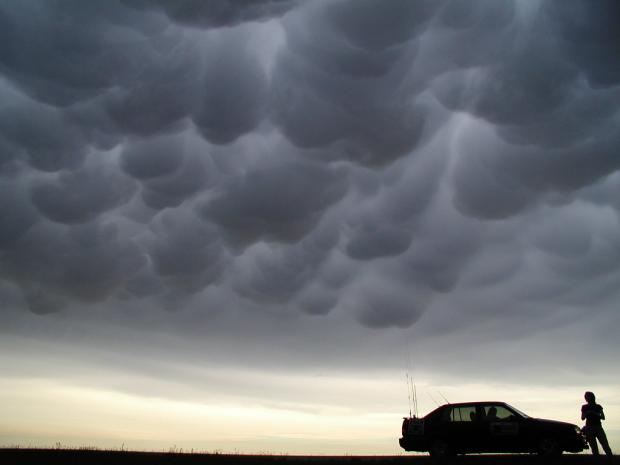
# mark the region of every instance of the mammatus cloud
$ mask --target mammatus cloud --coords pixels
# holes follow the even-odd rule
[[[175,310],[216,290],[222,301],[245,302],[252,311],[272,305],[309,315],[347,315],[370,327],[407,327],[431,315],[444,300],[457,299],[470,319],[545,306],[548,316],[595,298],[604,303],[617,296],[618,270],[620,134],[619,6],[615,1],[469,1],[356,1],[145,2],[140,0],[79,2],[81,1],[24,2],[0,8],[0,280],[21,292],[21,304],[36,313],[59,312],[72,303],[149,302]],[[491,288],[499,297],[483,301]]]
[[[183,25],[206,28],[231,27],[249,21],[265,21],[282,15],[299,3],[299,0],[247,0],[243,1],[225,0],[215,0],[207,7],[198,0],[183,0],[173,3],[158,0],[152,1],[146,0],[122,0],[125,5],[146,10],[151,9],[163,11],[170,19]]]
[[[421,36],[437,7],[430,2],[395,2],[392,8],[378,8],[374,2],[361,1],[352,9],[345,2],[315,3],[296,14],[292,13],[283,20],[287,42],[273,71],[274,118],[288,138],[301,147],[328,147],[329,157],[374,165],[383,164],[412,152],[421,141],[425,133],[435,129],[426,127],[430,110],[419,94],[425,89],[415,86],[415,59]]]

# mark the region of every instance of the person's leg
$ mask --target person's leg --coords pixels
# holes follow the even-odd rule
[[[596,432],[591,426],[587,426],[584,430],[588,444],[589,444],[593,455],[597,455],[598,457],[599,453],[598,446],[596,436]]]
[[[606,454],[606,455],[611,456],[613,455],[611,450],[605,433],[603,428],[602,427],[596,432],[596,437],[601,444],[602,447]]]

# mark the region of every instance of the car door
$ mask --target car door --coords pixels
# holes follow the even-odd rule
[[[484,406],[483,414],[483,421],[485,424],[485,447],[487,452],[517,452],[523,449],[520,438],[520,425],[519,418],[514,415],[514,413],[501,404],[490,404]]]
[[[450,442],[457,451],[462,452],[479,452],[483,451],[481,448],[482,423],[480,422],[477,414],[475,405],[462,405],[452,407],[450,414]]]

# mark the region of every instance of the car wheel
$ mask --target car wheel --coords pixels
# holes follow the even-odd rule
[[[431,457],[438,458],[444,458],[453,456],[454,454],[451,447],[450,447],[449,443],[444,440],[439,439],[433,442],[429,451]]]
[[[549,438],[544,438],[539,442],[538,451],[539,455],[546,457],[556,457],[562,455],[562,450],[559,445],[559,444],[556,440]]]

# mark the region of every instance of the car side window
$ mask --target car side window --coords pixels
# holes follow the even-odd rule
[[[470,422],[476,420],[476,410],[475,406],[465,406],[461,407],[453,407],[450,416],[450,421],[455,422]]]
[[[509,421],[513,415],[511,411],[500,405],[491,405],[485,407],[485,419],[488,421]]]

